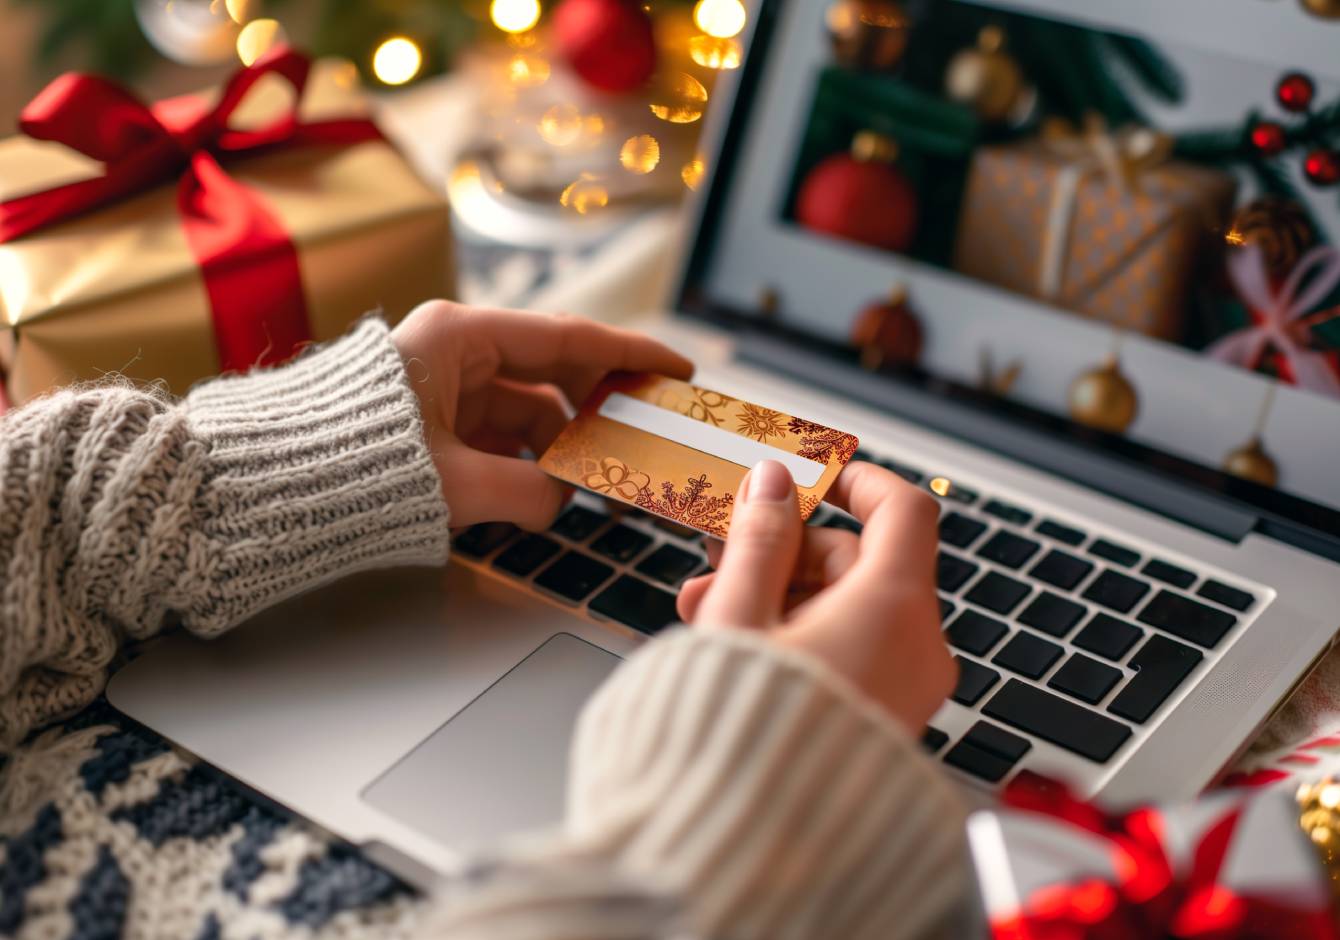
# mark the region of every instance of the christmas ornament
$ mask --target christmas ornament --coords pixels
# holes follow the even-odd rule
[[[1340,183],[1340,154],[1332,150],[1319,149],[1311,151],[1306,157],[1303,166],[1305,175],[1312,184],[1322,187],[1328,187]]]
[[[1121,433],[1134,421],[1138,408],[1138,400],[1134,387],[1120,370],[1118,359],[1114,353],[1100,367],[1082,373],[1072,383],[1068,392],[1069,411],[1072,418],[1081,424],[1111,433]]]
[[[1276,486],[1278,479],[1278,468],[1276,463],[1266,452],[1259,437],[1253,436],[1246,444],[1229,452],[1224,458],[1223,469],[1230,474],[1267,486]]]
[[[977,47],[960,51],[951,60],[946,71],[945,82],[946,92],[951,99],[970,106],[986,121],[1002,121],[1008,118],[1014,110],[1024,90],[1024,78],[1022,70],[1014,58],[1004,51],[1005,33],[1000,27],[992,25],[980,30]]]
[[[1266,156],[1273,156],[1282,152],[1286,146],[1286,137],[1284,129],[1279,123],[1272,121],[1259,121],[1250,129],[1249,138],[1252,147],[1260,154]]]
[[[1340,19],[1340,0],[1300,0],[1302,7],[1312,15],[1325,19]]]
[[[579,76],[594,88],[615,93],[628,91],[644,83],[653,72],[656,62],[656,52],[651,19],[641,5],[631,0],[564,0],[554,13],[553,26],[557,50]]]
[[[1234,249],[1251,245],[1257,246],[1261,252],[1269,274],[1274,278],[1281,278],[1294,268],[1303,255],[1315,242],[1315,235],[1308,214],[1297,202],[1278,196],[1267,196],[1249,202],[1236,212],[1224,240]]]
[[[136,17],[145,36],[157,50],[172,61],[189,66],[221,65],[233,59],[240,30],[240,23],[232,17],[227,6],[214,0],[136,0],[134,7]],[[240,12],[245,5],[233,4]]]
[[[978,388],[991,394],[1003,397],[1008,395],[1022,372],[1023,364],[1021,360],[1012,360],[999,370],[995,367],[994,358],[989,348],[982,347],[979,358]]]
[[[911,21],[896,0],[836,0],[827,9],[825,20],[835,60],[840,64],[852,68],[886,71],[893,69],[901,62],[909,40]]]
[[[886,299],[873,302],[859,312],[851,328],[851,341],[860,351],[861,366],[871,372],[885,367],[913,365],[918,361],[923,344],[923,332],[920,322],[910,311],[904,286],[896,285]]]
[[[870,131],[863,131],[855,136],[850,154],[835,154],[822,161],[807,174],[797,196],[796,219],[807,228],[893,251],[905,251],[913,241],[918,213],[916,192],[903,174],[892,165],[897,153],[897,145],[893,140]]]
[[[1283,75],[1276,87],[1276,100],[1282,108],[1292,113],[1304,113],[1310,108],[1315,96],[1315,84],[1309,76],[1299,71]]]

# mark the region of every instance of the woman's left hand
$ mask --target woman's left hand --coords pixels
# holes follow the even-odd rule
[[[453,527],[485,521],[506,521],[537,531],[550,525],[567,495],[563,485],[540,470],[534,462],[516,457],[524,447],[540,455],[566,424],[573,406],[579,405],[609,371],[648,371],[684,380],[692,376],[692,363],[657,341],[637,333],[574,316],[476,308],[440,300],[419,305],[392,333],[405,364],[410,382],[419,399],[428,447],[439,472]]]

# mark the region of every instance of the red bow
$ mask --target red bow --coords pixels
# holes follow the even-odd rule
[[[149,107],[121,86],[95,76],[71,73],[58,77],[23,109],[19,130],[36,139],[57,142],[105,164],[103,175],[0,203],[0,244],[175,179],[178,184],[178,205],[187,241],[200,266],[211,306],[221,367],[241,370],[255,364],[280,361],[310,335],[296,251],[279,220],[259,196],[231,179],[222,166],[235,159],[298,146],[345,145],[382,138],[374,123],[362,117],[303,123],[296,117],[311,65],[307,56],[281,47],[232,75],[213,108],[194,96],[166,100]],[[229,120],[258,80],[271,72],[287,80],[294,90],[293,106],[269,125],[249,131],[230,128]]]
[[[1156,809],[1142,808],[1123,814],[1110,814],[1074,797],[1064,786],[1023,774],[1005,790],[1005,805],[1058,819],[1107,841],[1116,876],[1115,883],[1092,877],[1076,884],[1052,886],[1035,892],[1019,912],[992,920],[993,940],[1143,940],[1157,937],[1172,940],[1269,940],[1286,937],[1296,940],[1338,940],[1331,910],[1300,910],[1271,898],[1238,893],[1218,881],[1243,809],[1238,803],[1204,831],[1194,851],[1189,873],[1179,879],[1164,847],[1163,819]]]

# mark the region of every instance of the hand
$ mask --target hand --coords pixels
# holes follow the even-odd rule
[[[957,670],[942,639],[935,581],[938,505],[934,498],[886,470],[865,462],[850,463],[836,480],[826,499],[851,513],[865,525],[861,535],[837,529],[805,527],[800,518],[794,483],[783,464],[764,460],[749,473],[742,485],[726,543],[708,548],[717,571],[686,582],[679,597],[679,612],[685,621],[766,630],[778,643],[806,651],[822,660],[886,708],[911,731],[917,734],[953,688]]]
[[[572,407],[581,403],[605,374],[614,370],[647,371],[682,379],[692,376],[690,361],[648,337],[574,316],[473,308],[445,301],[434,301],[418,306],[392,333],[419,401],[428,446],[439,471],[453,527],[485,521],[507,521],[535,531],[549,526],[566,499],[566,487],[517,455],[524,447],[540,455],[567,423]]]

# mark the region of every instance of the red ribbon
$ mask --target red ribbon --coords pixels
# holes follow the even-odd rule
[[[1005,805],[1060,820],[1107,841],[1116,876],[1114,882],[1093,878],[1067,885],[1050,886],[1034,893],[1019,911],[992,919],[993,940],[1144,940],[1158,937],[1173,940],[1336,940],[1339,936],[1331,910],[1298,909],[1273,898],[1235,892],[1218,881],[1243,809],[1239,802],[1204,830],[1194,851],[1189,873],[1179,878],[1164,847],[1162,815],[1153,808],[1140,808],[1124,814],[1110,814],[1074,797],[1064,786],[1025,773],[1005,790]]]
[[[231,76],[213,108],[195,96],[170,99],[148,107],[125,88],[96,76],[70,72],[57,78],[23,109],[19,130],[35,139],[57,142],[105,164],[103,175],[0,203],[0,244],[176,179],[178,207],[186,240],[201,270],[210,304],[221,369],[236,370],[282,361],[311,336],[297,253],[280,220],[260,196],[233,180],[223,166],[236,159],[302,146],[325,145],[345,146],[382,137],[370,119],[353,118],[301,123],[297,114],[312,63],[305,55],[280,47]],[[231,129],[228,122],[257,81],[271,73],[285,79],[294,89],[293,105],[267,126],[252,130]]]

